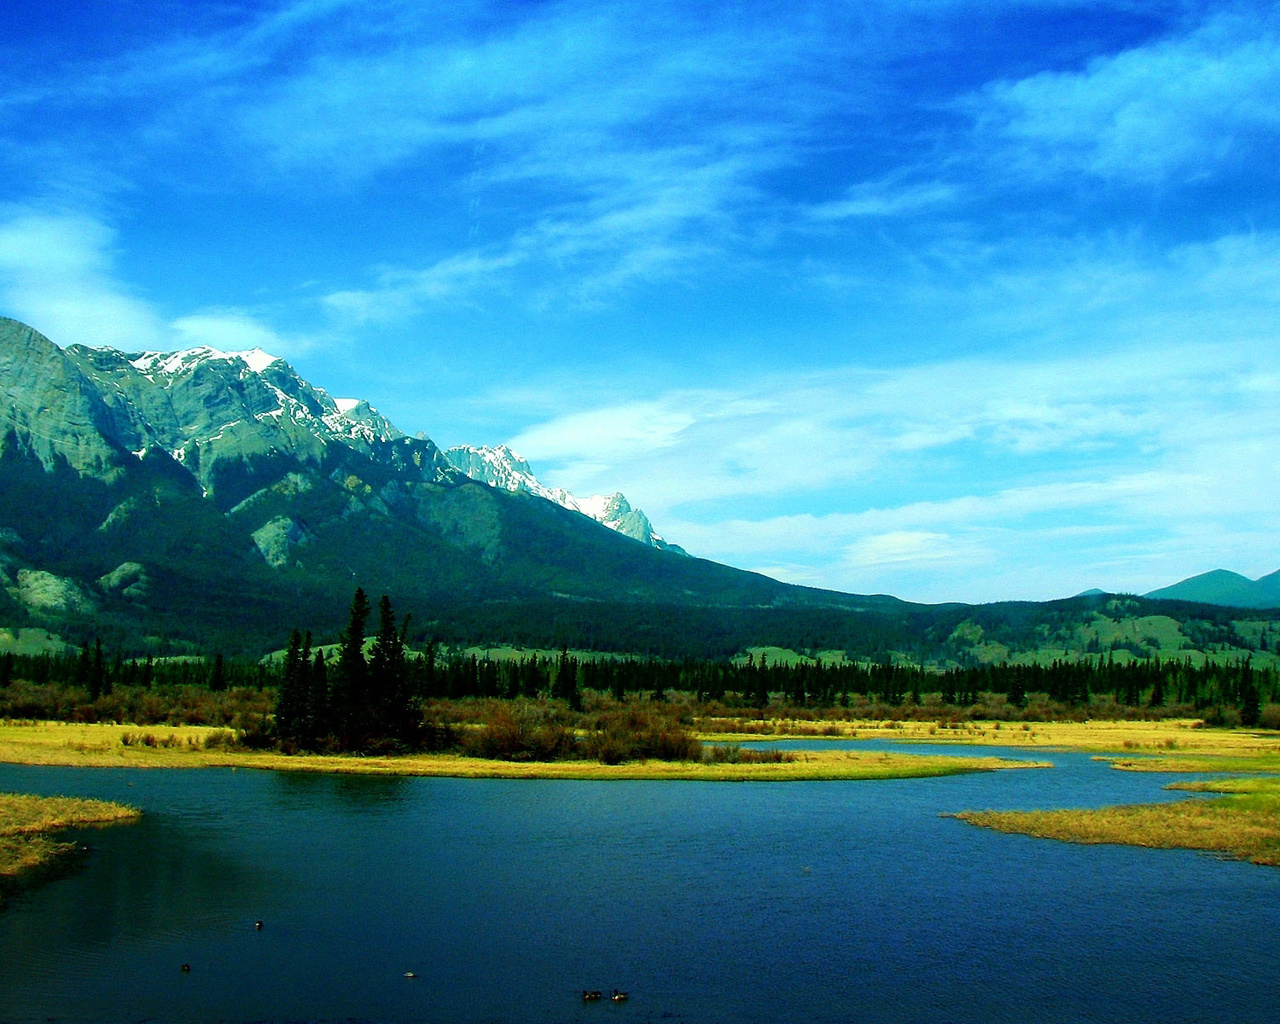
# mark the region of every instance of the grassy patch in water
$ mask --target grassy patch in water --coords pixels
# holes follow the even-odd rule
[[[40,797],[27,795],[0,793],[0,891],[11,886],[23,876],[47,865],[61,855],[74,849],[74,844],[57,842],[50,834],[65,828],[107,824],[135,819],[141,814],[138,810],[123,805],[95,800],[61,797]]]
[[[1119,844],[1158,848],[1183,848],[1213,852],[1262,864],[1280,866],[1280,778],[1254,778],[1250,779],[1227,779],[1173,784],[1174,789],[1227,794],[1214,799],[1192,799],[1164,804],[1130,805],[1084,810],[962,812],[955,816],[976,825],[1006,832],[1084,844]]]
[[[495,760],[452,753],[375,756],[297,754],[238,749],[210,741],[218,731],[195,726],[155,729],[156,743],[138,742],[139,728],[104,724],[82,725],[41,722],[0,724],[0,761],[53,765],[155,767],[207,767],[222,766],[321,772],[503,778],[615,779],[687,779],[713,781],[867,779],[925,777],[1042,765],[993,757],[975,758],[853,751],[795,752],[795,760],[726,762],[638,760],[612,765],[586,760],[533,762]]]

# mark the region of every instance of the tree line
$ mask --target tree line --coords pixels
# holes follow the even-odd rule
[[[378,602],[376,631],[367,635],[373,608],[362,589],[356,589],[336,651],[315,648],[310,634],[294,629],[282,659],[247,662],[215,656],[182,660],[127,659],[106,653],[100,641],[58,655],[0,655],[0,715],[97,719],[140,715],[221,724],[237,715],[245,722],[257,712],[256,731],[297,749],[361,750],[434,747],[442,741],[423,708],[432,702],[478,698],[546,698],[564,701],[572,712],[581,710],[584,693],[610,694],[618,701],[643,693],[660,702],[678,692],[697,702],[763,711],[771,706],[816,709],[873,704],[896,708],[932,706],[972,710],[993,693],[1019,709],[1040,698],[1067,708],[1083,709],[1103,698],[1135,714],[1174,705],[1216,720],[1257,724],[1263,706],[1280,698],[1280,681],[1274,668],[1256,666],[1250,656],[1235,662],[1193,664],[1189,658],[1118,660],[1112,655],[1034,665],[1010,664],[970,665],[941,671],[892,661],[823,663],[807,660],[792,664],[749,656],[739,660],[610,656],[577,657],[564,648],[557,654],[498,659],[443,648],[433,640],[412,648],[408,641],[409,615],[399,621],[386,594]],[[189,695],[202,692],[246,696],[237,704],[220,703],[211,711]]]

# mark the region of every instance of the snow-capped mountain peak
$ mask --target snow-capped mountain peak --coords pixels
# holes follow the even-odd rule
[[[188,372],[201,363],[215,360],[229,362],[240,359],[252,373],[260,373],[275,362],[283,362],[280,358],[258,348],[234,352],[226,352],[210,346],[199,346],[194,348],[172,352],[158,352],[148,351],[129,359],[130,364],[148,377],[158,374],[170,378]]]
[[[506,445],[501,444],[494,446],[480,446],[462,445],[449,448],[443,453],[450,463],[471,478],[508,491],[526,493],[552,501],[566,508],[584,515],[621,534],[653,547],[685,553],[679,547],[668,543],[654,531],[651,523],[641,510],[633,508],[621,493],[580,497],[563,488],[550,488],[539,481],[526,460]]]

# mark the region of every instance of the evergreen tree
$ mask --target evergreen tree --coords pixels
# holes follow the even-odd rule
[[[368,688],[368,670],[363,649],[367,621],[372,609],[362,588],[356,589],[351,605],[348,625],[341,637],[333,697],[334,728],[343,746],[352,748],[368,734],[371,713]]]
[[[92,657],[89,645],[85,644],[80,650],[72,682],[78,687],[89,688],[92,669]]]
[[[1014,671],[1013,678],[1008,693],[1008,699],[1009,703],[1019,708],[1025,707],[1026,703],[1026,691],[1023,679],[1020,672]]]
[[[1246,726],[1251,727],[1258,725],[1261,710],[1259,691],[1250,674],[1244,683],[1241,701],[1241,723]]]
[[[306,739],[309,745],[314,746],[317,739],[332,733],[330,690],[326,663],[321,651],[317,651],[313,658],[308,680],[307,733]]]
[[[410,713],[405,654],[404,631],[397,632],[395,616],[388,595],[382,595],[379,605],[379,627],[372,647],[368,670],[372,730],[380,735],[407,738],[410,730]]]
[[[227,690],[227,682],[223,657],[221,653],[216,653],[214,662],[208,685],[210,690],[216,692],[221,692]]]
[[[106,693],[110,692],[106,678],[106,672],[101,643],[100,639],[95,639],[94,648],[88,675],[88,687],[90,699],[95,700]]]
[[[301,737],[306,716],[307,692],[306,672],[308,668],[303,650],[303,639],[299,630],[293,629],[283,662],[281,681],[276,704],[275,721],[277,734],[282,738],[295,740]]]

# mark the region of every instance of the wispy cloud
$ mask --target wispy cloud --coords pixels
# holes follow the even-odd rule
[[[226,351],[243,351],[256,348],[281,357],[290,358],[310,349],[314,343],[312,339],[296,335],[287,335],[273,329],[243,310],[224,309],[220,310],[207,310],[177,318],[169,324],[175,347],[188,348],[208,345]]]
[[[167,321],[152,303],[131,293],[115,272],[116,231],[98,219],[78,214],[29,210],[11,210],[8,218],[0,220],[0,301],[6,314],[29,323],[60,345],[108,346],[126,351],[163,350],[208,345],[230,351],[259,347],[281,356],[295,355],[311,346],[311,339],[277,332],[248,311],[231,309],[203,310]]]
[[[1091,62],[1077,72],[1042,72],[1017,81],[995,81],[965,103],[976,116],[981,145],[996,163],[1015,166],[1019,174],[1037,178],[1082,172],[1105,179],[1157,182],[1173,175],[1189,179],[1213,174],[1223,163],[1255,158],[1274,149],[1280,128],[1280,24],[1273,9],[1242,6],[1214,17],[1189,34],[1176,35]]]
[[[671,392],[640,406],[631,403],[558,418],[515,439],[545,480],[583,492],[619,485],[669,536],[699,554],[845,590],[894,589],[932,600],[1009,593],[1048,598],[1092,573],[1080,586],[1155,587],[1195,537],[1263,572],[1280,552],[1257,543],[1280,527],[1272,495],[1280,428],[1271,375],[1277,369],[1274,346],[1210,344],[1144,345],[1103,353],[996,362],[968,359],[876,371],[780,375],[757,388]]]
[[[147,302],[133,295],[113,276],[112,255],[115,233],[96,219],[74,214],[13,210],[0,225],[0,297],[11,314],[32,324],[57,341],[130,348],[160,347],[167,334],[163,321]]]
[[[851,188],[844,198],[814,206],[808,214],[817,221],[834,221],[852,218],[878,218],[913,214],[954,202],[957,196],[957,186],[943,182],[905,184],[889,181],[858,184]]]

